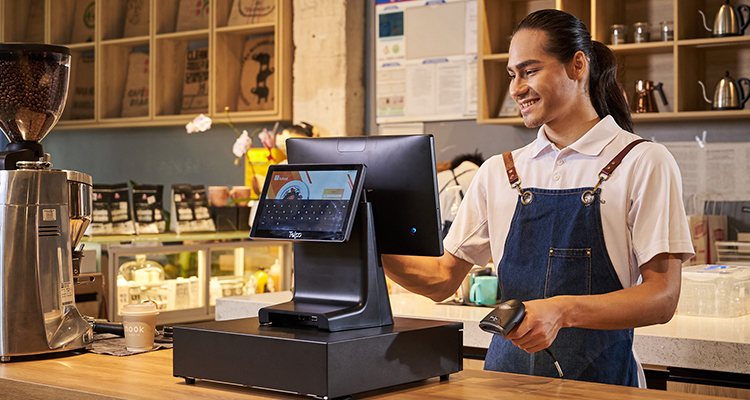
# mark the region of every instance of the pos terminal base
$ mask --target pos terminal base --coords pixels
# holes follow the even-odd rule
[[[187,383],[194,383],[196,379],[201,379],[314,396],[321,398],[334,398],[435,377],[445,377],[463,369],[463,323],[395,317],[393,325],[336,332],[323,331],[313,327],[284,327],[259,325],[258,317],[225,321],[215,321],[174,327],[173,375],[185,379]]]
[[[374,327],[394,324],[384,271],[380,261],[375,240],[374,223],[371,203],[362,201],[359,205],[349,240],[342,243],[308,242],[294,243],[295,287],[292,301],[259,309],[259,321],[263,324],[269,323],[275,326],[282,325],[306,325],[329,331],[338,331]]]

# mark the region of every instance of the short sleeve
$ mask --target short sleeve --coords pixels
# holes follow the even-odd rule
[[[477,265],[485,265],[492,259],[488,225],[488,204],[487,187],[489,176],[488,167],[491,163],[485,162],[474,177],[459,207],[458,212],[444,241],[445,250],[459,258]]]
[[[665,147],[659,144],[649,144],[637,162],[636,170],[631,183],[631,203],[628,212],[628,220],[634,252],[638,266],[642,265],[658,254],[663,253],[681,254],[683,262],[688,260],[694,253],[683,202],[681,174],[673,157]]]

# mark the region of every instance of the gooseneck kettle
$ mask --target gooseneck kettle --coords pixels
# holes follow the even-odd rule
[[[704,84],[699,80],[698,82],[702,89],[704,99],[707,103],[712,104],[712,110],[722,110],[743,109],[745,103],[750,96],[750,79],[746,78],[735,79],[729,76],[728,70],[722,79],[716,85],[713,100],[713,102],[707,98]],[[745,93],[741,86],[743,83],[749,88]]]
[[[729,4],[729,0],[726,0],[717,13],[715,19],[713,29],[708,28],[705,15],[702,11],[698,11],[702,17],[704,26],[707,31],[712,32],[712,37],[738,36],[743,35],[745,29],[750,22],[750,6],[743,4],[734,7]],[[748,14],[747,18],[743,17],[742,10]]]

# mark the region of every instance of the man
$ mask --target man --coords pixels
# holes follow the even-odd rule
[[[513,298],[525,302],[526,316],[506,338],[494,336],[486,358],[485,369],[554,377],[558,375],[551,359],[539,350],[549,348],[559,361],[566,378],[614,384],[646,387],[642,369],[631,348],[634,327],[669,322],[679,298],[682,262],[693,255],[682,199],[680,174],[675,161],[662,145],[642,141],[634,134],[627,103],[616,80],[616,60],[605,44],[593,41],[582,22],[570,14],[553,10],[543,10],[527,15],[514,32],[509,51],[510,94],[519,105],[527,128],[539,127],[537,139],[528,146],[487,160],[476,174],[445,241],[445,255],[436,258],[383,255],[383,262],[389,277],[407,289],[439,301],[451,295],[474,264],[484,265],[491,259],[496,261],[502,302]]]

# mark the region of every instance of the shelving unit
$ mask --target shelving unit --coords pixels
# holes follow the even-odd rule
[[[200,112],[183,114],[181,108],[188,47],[198,42],[207,43],[209,79],[207,88],[208,106],[204,114],[219,122],[227,122],[224,107],[228,107],[232,122],[264,122],[291,120],[292,58],[292,0],[263,1],[263,5],[273,12],[258,22],[229,25],[230,15],[236,0],[204,0],[203,12],[208,9],[204,27],[202,21],[188,30],[178,30],[177,20],[183,0],[0,0],[0,42],[42,42],[68,46],[71,50],[71,94],[75,85],[77,61],[84,55],[94,57],[95,70],[92,83],[94,110],[90,116],[74,115],[69,109],[72,103],[70,94],[66,109],[55,129],[182,125],[193,119]],[[273,35],[274,54],[270,67],[273,71],[266,79],[276,92],[266,100],[273,104],[261,111],[239,111],[237,105],[240,89],[243,46],[247,37],[260,34]],[[149,53],[145,69],[148,81],[144,86],[148,94],[148,104],[141,115],[123,116],[123,100],[125,96],[129,56],[135,50]],[[139,19],[148,19],[147,28],[126,35],[126,17],[130,16],[128,7],[135,3],[141,4]],[[84,22],[91,30],[91,41],[73,43],[74,31],[85,15]],[[254,79],[246,84],[257,85]],[[85,14],[79,10],[86,6]],[[194,8],[198,3],[190,1]]]
[[[698,79],[705,84],[708,98],[712,98],[714,86],[724,75],[727,70],[734,79],[750,76],[750,35],[714,39],[705,29],[698,10],[702,10],[707,16],[709,26],[724,0],[644,0],[622,1],[599,0],[479,0],[478,77],[478,123],[495,124],[523,125],[522,117],[496,117],[510,84],[506,70],[510,37],[514,28],[528,13],[545,8],[555,8],[571,13],[581,19],[591,31],[593,39],[609,45],[620,61],[619,80],[628,93],[629,100],[633,105],[635,82],[640,79],[662,82],[669,105],[665,106],[658,100],[659,113],[632,113],[635,122],[745,119],[750,118],[750,109],[715,111],[704,101]],[[649,22],[651,41],[646,43],[633,43],[633,25],[637,22]],[[628,30],[627,43],[611,46],[609,27],[614,24],[624,24]],[[657,41],[660,21],[672,21],[674,34],[672,41]]]

